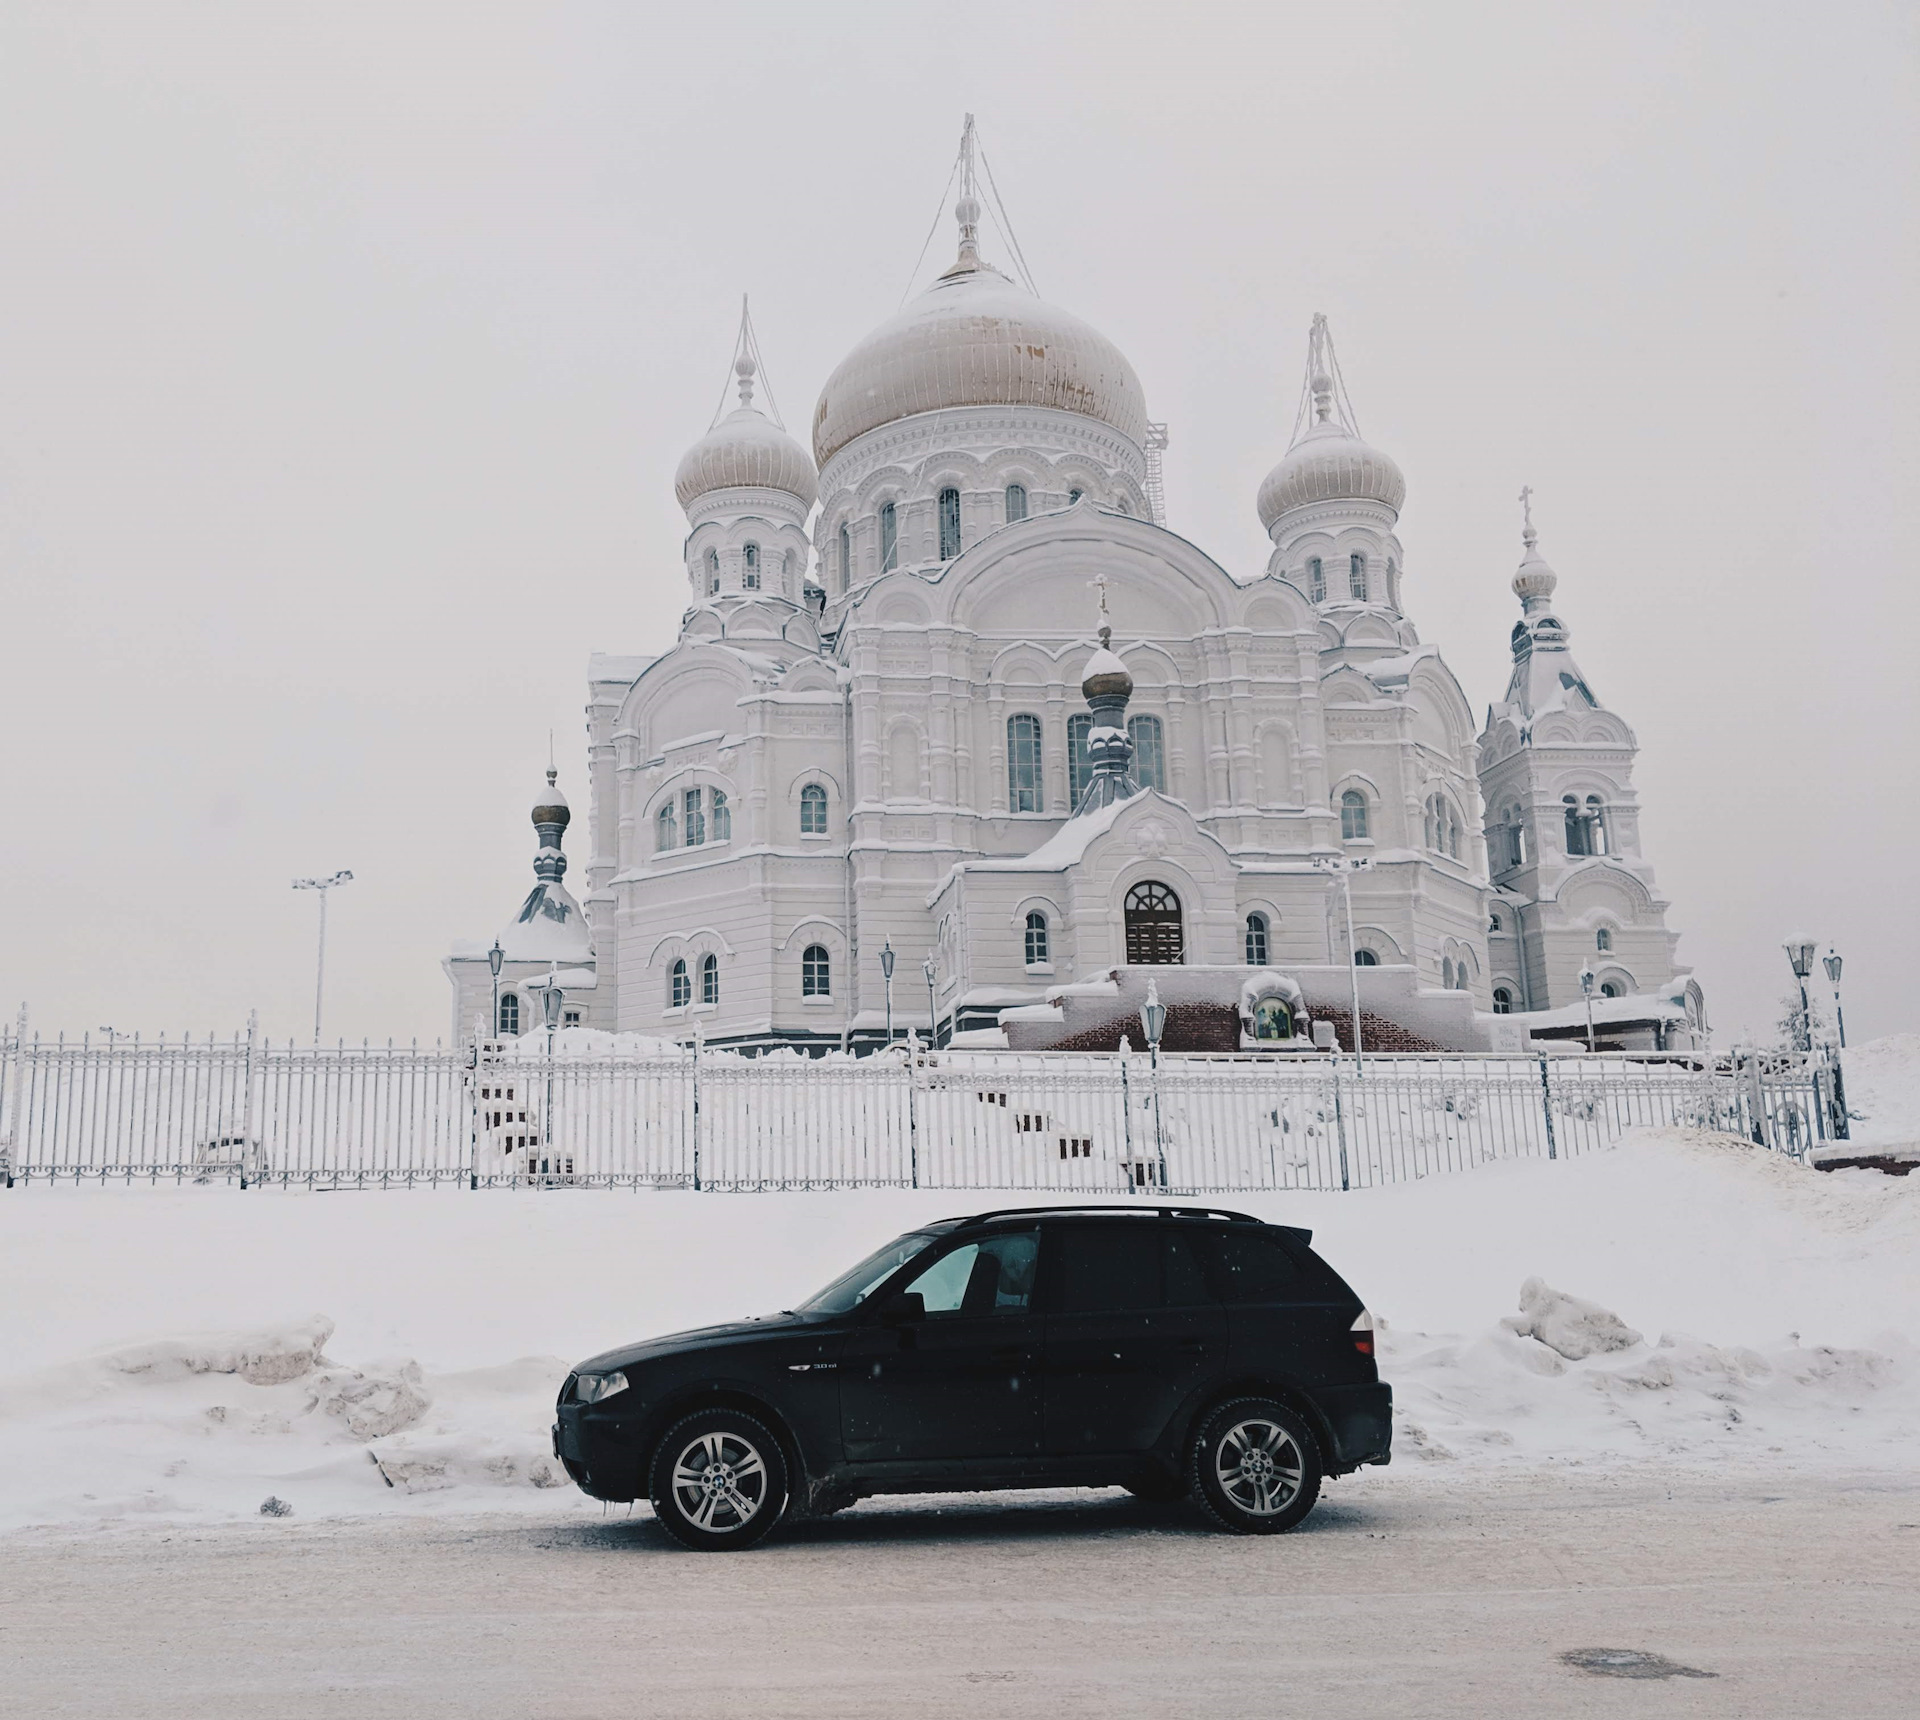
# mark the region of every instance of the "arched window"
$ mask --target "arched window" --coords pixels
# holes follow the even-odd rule
[[[1132,965],[1178,965],[1184,960],[1181,903],[1176,893],[1158,881],[1142,881],[1127,891],[1123,906],[1127,964]]]
[[[1443,958],[1442,971],[1442,978],[1443,988],[1449,990],[1455,989],[1455,968],[1451,957]]]
[[[1566,853],[1571,857],[1585,856],[1588,852],[1586,822],[1576,796],[1570,794],[1563,797]]]
[[[1245,960],[1250,967],[1265,967],[1269,959],[1269,924],[1265,915],[1255,911],[1247,916],[1245,924]]]
[[[503,1036],[517,1036],[520,1031],[520,998],[516,993],[508,992],[499,997],[498,1008],[497,1032]]]
[[[1586,800],[1585,815],[1588,837],[1588,853],[1597,856],[1603,856],[1609,852],[1609,848],[1603,802],[1599,795],[1589,795]]]
[[[898,538],[896,505],[890,501],[882,505],[879,512],[880,530],[880,567],[882,572],[891,570],[897,565]]]
[[[1310,600],[1316,603],[1324,602],[1326,596],[1326,585],[1323,561],[1318,557],[1312,557],[1307,561],[1307,575]]]
[[[1379,959],[1376,953],[1370,949],[1361,947],[1355,949],[1353,953],[1353,965],[1361,967],[1373,967],[1379,965]]]
[[[1046,915],[1040,909],[1027,912],[1024,924],[1024,954],[1026,966],[1031,967],[1049,963],[1049,930]]]
[[[759,546],[754,543],[749,543],[744,546],[744,575],[743,584],[746,589],[756,590],[760,588],[760,555]]]
[[[1024,520],[1028,517],[1028,492],[1023,485],[1016,483],[1006,486],[1004,497],[1006,522],[1011,523]]]
[[[1399,599],[1398,576],[1397,563],[1391,556],[1387,562],[1387,590],[1386,601],[1397,606]]]
[[[841,589],[843,593],[850,588],[853,576],[851,539],[849,527],[843,523],[838,529],[838,545],[839,549]]]
[[[1497,1015],[1505,1015],[1513,1012],[1513,995],[1507,987],[1496,987],[1492,994],[1493,1012]]]
[[[1600,991],[1601,995],[1608,998],[1617,998],[1623,995],[1622,988],[1618,981],[1608,980],[1601,984]]]
[[[939,492],[938,507],[939,559],[951,560],[961,552],[961,526],[960,493],[956,487],[946,487]]]
[[[725,791],[715,787],[711,792],[710,828],[711,840],[716,843],[728,842],[731,836],[731,821],[729,800]]]
[[[1166,793],[1166,770],[1162,722],[1157,716],[1144,714],[1131,717],[1128,724],[1128,733],[1133,746],[1132,770],[1136,780],[1142,785]]]
[[[1068,764],[1070,805],[1077,808],[1091,779],[1092,769],[1089,746],[1089,739],[1093,720],[1090,713],[1082,712],[1070,716],[1068,720]]]
[[[701,1001],[704,1005],[716,1005],[719,1001],[719,973],[717,955],[709,953],[702,958],[700,966]]]
[[[1365,602],[1368,597],[1368,584],[1366,556],[1357,552],[1350,555],[1349,581],[1350,587],[1350,595],[1353,599]]]
[[[668,979],[668,1008],[680,1009],[689,1005],[691,998],[691,989],[687,965],[684,959],[675,958],[670,967]]]
[[[831,995],[830,955],[826,947],[817,943],[806,946],[802,956],[802,997],[827,997]]]
[[[720,587],[718,551],[710,549],[706,554],[705,562],[708,579],[709,595],[718,594]]]
[[[1459,855],[1459,822],[1450,802],[1443,794],[1434,794],[1426,803],[1426,840],[1429,850],[1457,859]]]
[[[1341,794],[1341,838],[1346,841],[1365,840],[1369,838],[1369,811],[1366,796],[1358,789],[1348,789]]]
[[[1501,914],[1496,911],[1489,914],[1489,933],[1500,933],[1504,927]]]
[[[1505,816],[1505,858],[1509,866],[1518,867],[1527,864],[1528,838],[1522,810],[1516,805],[1509,808]]]
[[[782,576],[783,592],[791,594],[793,587],[793,577],[795,562],[794,553],[790,549],[782,556]]]
[[[702,789],[694,788],[684,792],[685,844],[690,847],[704,844],[706,840],[706,827],[703,809]]]
[[[1596,950],[1600,952],[1611,952],[1613,948],[1613,934],[1611,928],[1602,925],[1596,930],[1595,943]]]
[[[656,851],[672,850],[677,844],[676,815],[673,801],[669,798],[660,807],[656,815]]]
[[[800,834],[823,836],[828,833],[827,807],[828,801],[825,789],[818,784],[809,783],[803,787],[800,797]]]
[[[1069,489],[1068,500],[1070,506],[1078,503],[1083,497],[1084,491],[1078,487]]]
[[[1042,811],[1041,725],[1038,716],[1022,713],[1008,718],[1009,810],[1014,813]]]

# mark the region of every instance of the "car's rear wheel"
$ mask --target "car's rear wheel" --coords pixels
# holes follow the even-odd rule
[[[1224,1528],[1242,1534],[1271,1534],[1289,1529],[1306,1516],[1316,1502],[1324,1472],[1317,1439],[1298,1413],[1273,1400],[1249,1397],[1224,1404],[1207,1417],[1193,1443],[1189,1459],[1194,1494],[1211,1517]]]
[[[779,1440],[761,1420],[737,1410],[718,1408],[690,1413],[669,1429],[656,1450],[648,1492],[657,1520],[670,1536],[687,1548],[704,1551],[738,1550],[759,1542],[778,1522],[788,1498],[787,1466]]]

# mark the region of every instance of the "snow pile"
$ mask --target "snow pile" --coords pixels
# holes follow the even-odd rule
[[[1536,1276],[1523,1283],[1520,1294],[1521,1315],[1508,1317],[1501,1323],[1516,1335],[1534,1338],[1566,1360],[1580,1360],[1598,1354],[1626,1349],[1640,1342],[1642,1336],[1606,1309],[1553,1289]]]
[[[0,1525],[158,1515],[178,1520],[257,1519],[263,1498],[284,1500],[300,1522],[335,1513],[496,1509],[596,1513],[550,1457],[551,1403],[570,1362],[625,1340],[793,1305],[885,1238],[946,1215],[1011,1203],[993,1192],[866,1190],[827,1194],[699,1195],[679,1191],[423,1190],[310,1193],[213,1187],[33,1187],[0,1193]],[[1381,1368],[1397,1393],[1396,1461],[1447,1464],[1913,1464],[1920,1425],[1920,1178],[1810,1169],[1729,1136],[1665,1129],[1571,1161],[1525,1160],[1361,1192],[1231,1195],[1222,1204],[1315,1230],[1315,1242],[1381,1320]],[[1878,1126],[1920,1134],[1884,1097],[1915,1081],[1920,1041],[1854,1053]]]
[[[1889,1036],[1848,1050],[1841,1055],[1848,1108],[1859,1117],[1851,1126],[1851,1139],[1828,1150],[1831,1155],[1843,1157],[1875,1152],[1901,1158],[1920,1158],[1920,1033]]]

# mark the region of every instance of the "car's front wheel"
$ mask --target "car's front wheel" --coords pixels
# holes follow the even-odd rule
[[[648,1492],[657,1519],[669,1535],[688,1549],[721,1551],[745,1548],[761,1540],[777,1523],[786,1504],[788,1489],[787,1464],[777,1437],[759,1419],[739,1411],[719,1408],[689,1414],[669,1429],[656,1450]]]
[[[1247,1398],[1226,1403],[1207,1417],[1193,1443],[1190,1458],[1194,1494],[1217,1523],[1234,1532],[1248,1534],[1278,1533],[1292,1527],[1308,1514],[1317,1499],[1323,1474],[1318,1442],[1300,1415],[1274,1400]]]

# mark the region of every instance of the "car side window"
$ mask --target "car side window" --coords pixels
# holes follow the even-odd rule
[[[1207,1238],[1211,1269],[1208,1275],[1219,1301],[1243,1304],[1293,1299],[1303,1278],[1298,1265],[1279,1237],[1250,1231],[1219,1231]]]
[[[1038,1255],[1038,1232],[1029,1230],[1002,1233],[950,1249],[905,1287],[906,1292],[921,1295],[927,1317],[1026,1313],[1030,1305]]]
[[[1187,1307],[1220,1301],[1208,1283],[1206,1261],[1202,1246],[1205,1239],[1202,1235],[1163,1226],[1163,1253],[1165,1276],[1165,1300],[1168,1307]]]
[[[1142,1310],[1162,1305],[1161,1226],[1152,1223],[1118,1222],[1105,1225],[1063,1228],[1055,1238],[1053,1307],[1063,1314]]]

